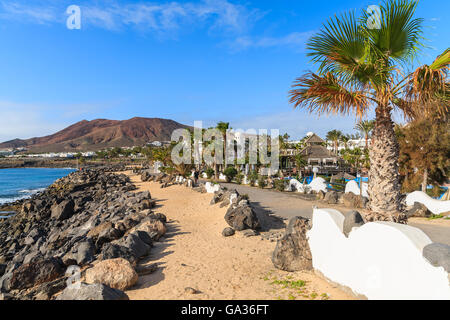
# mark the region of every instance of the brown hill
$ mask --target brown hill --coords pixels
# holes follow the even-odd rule
[[[53,152],[76,151],[94,151],[109,147],[127,147],[143,145],[149,142],[156,141],[170,141],[173,130],[180,128],[191,128],[171,120],[155,118],[141,118],[137,117],[131,119],[122,121],[116,120],[98,119],[90,121],[84,120],[74,124],[54,134],[48,136],[23,140],[17,139],[5,142],[0,144],[0,149],[11,148],[25,147],[31,152]]]

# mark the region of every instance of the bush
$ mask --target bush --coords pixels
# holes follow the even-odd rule
[[[260,176],[259,175],[258,182],[258,187],[262,189],[262,188],[266,187],[267,183],[266,179],[264,178],[266,177]]]
[[[229,167],[224,170],[224,174],[226,177],[227,182],[231,182],[238,173],[238,171],[233,167]]]
[[[238,184],[242,184],[243,183],[244,175],[242,173],[238,173],[235,178],[235,179]]]
[[[285,184],[284,180],[282,179],[276,179],[278,180],[274,180],[274,186],[276,190],[280,191],[284,191],[286,187]]]
[[[208,179],[210,179],[214,176],[215,172],[214,169],[210,168],[207,168],[205,172],[207,176]]]
[[[255,183],[258,179],[258,173],[254,170],[249,174],[248,178],[251,186],[255,186]]]

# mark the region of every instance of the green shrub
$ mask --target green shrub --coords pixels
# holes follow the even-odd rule
[[[267,183],[266,178],[263,176],[259,176],[258,179],[258,187],[262,189],[262,188],[266,187]]]
[[[276,190],[280,191],[284,191],[285,189],[285,183],[283,179],[276,179],[278,180],[274,180],[274,186]]]
[[[231,182],[238,173],[238,171],[233,167],[229,167],[224,170],[224,174],[226,177],[227,182]]]
[[[214,169],[210,168],[207,168],[205,172],[207,176],[208,179],[210,179],[214,176],[215,172]]]
[[[258,175],[257,171],[254,170],[249,174],[248,179],[249,181],[251,186],[255,186],[255,183],[258,179]]]
[[[238,184],[242,184],[243,183],[244,175],[242,173],[238,173],[235,178],[235,180]]]

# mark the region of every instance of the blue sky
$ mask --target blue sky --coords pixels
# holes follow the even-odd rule
[[[287,93],[293,80],[305,71],[315,69],[305,54],[304,43],[332,15],[352,9],[362,9],[378,2],[349,0],[333,1],[255,0],[125,1],[115,0],[93,1],[71,0],[24,1],[0,0],[0,34],[2,46],[0,53],[0,141],[51,134],[79,120],[100,118],[127,119],[136,116],[169,118],[191,126],[194,120],[203,120],[206,127],[220,121],[230,121],[233,128],[275,128],[288,133],[294,138],[299,138],[309,131],[314,131],[322,135],[334,128],[351,133],[356,120],[352,117],[318,117],[292,108],[288,103]],[[446,0],[422,0],[416,15],[425,18],[427,44],[430,48],[424,50],[420,63],[429,63],[449,45],[450,33],[450,2]],[[66,7],[77,4],[81,9],[81,30],[69,30],[66,26]]]

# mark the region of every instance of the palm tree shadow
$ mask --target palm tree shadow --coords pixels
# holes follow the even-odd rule
[[[155,203],[153,207],[153,209],[157,209],[162,207],[164,206],[160,203],[163,202],[167,201],[167,199],[152,199],[156,202]]]
[[[286,225],[283,219],[275,215],[273,211],[272,211],[267,207],[262,206],[260,202],[255,202],[251,201],[251,205],[260,223],[261,227],[260,231],[264,232],[268,231],[275,230],[285,229]]]

